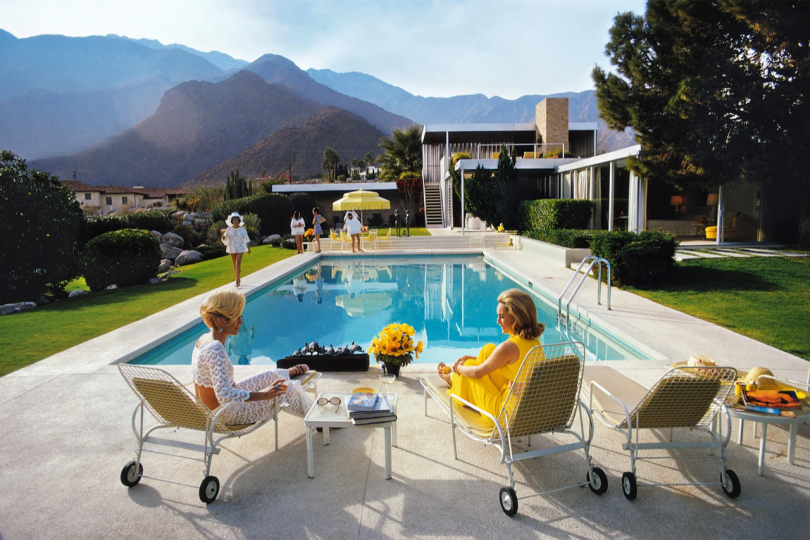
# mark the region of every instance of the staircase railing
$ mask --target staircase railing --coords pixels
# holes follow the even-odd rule
[[[568,320],[570,315],[570,304],[595,265],[597,266],[598,272],[597,299],[597,304],[601,305],[602,264],[606,265],[607,275],[607,309],[611,310],[611,269],[609,260],[592,255],[590,255],[583,260],[558,297],[558,320],[562,316]],[[564,316],[562,313],[562,303],[566,293],[579,274],[580,278],[573,292],[566,302],[566,312]],[[580,275],[581,268],[590,261],[590,263],[584,274]]]

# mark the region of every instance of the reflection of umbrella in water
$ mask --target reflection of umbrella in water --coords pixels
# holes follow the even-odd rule
[[[391,297],[384,293],[379,292],[375,293],[363,293],[355,295],[353,298],[349,295],[341,295],[336,298],[336,305],[345,309],[346,313],[353,318],[362,318],[371,317],[377,315],[391,305],[392,301]]]
[[[361,214],[360,219],[362,225],[362,211],[367,210],[390,209],[390,201],[379,196],[377,192],[368,191],[361,190],[345,193],[343,197],[333,203],[333,211],[337,211],[360,210]]]

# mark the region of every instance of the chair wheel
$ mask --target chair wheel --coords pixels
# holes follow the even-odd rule
[[[499,496],[501,508],[507,516],[514,516],[518,510],[518,501],[515,490],[510,487],[505,487],[500,490]]]
[[[721,482],[724,493],[730,498],[737,498],[741,493],[741,485],[736,473],[732,470],[728,469],[723,473],[721,475]]]
[[[218,478],[214,476],[207,476],[202,482],[200,486],[199,493],[200,500],[206,504],[212,503],[216,498],[220,488],[220,484]]]
[[[137,472],[135,466],[135,461],[131,461],[122,468],[120,479],[122,484],[128,487],[132,487],[140,482],[143,472],[143,465],[139,464]]]
[[[586,475],[586,479],[588,482],[589,487],[594,494],[600,495],[606,492],[608,488],[608,480],[606,475],[602,469],[598,467],[593,467],[593,478],[589,471]]]
[[[631,501],[636,499],[637,493],[637,484],[635,475],[631,472],[625,472],[622,477],[622,489],[624,494],[627,499]]]

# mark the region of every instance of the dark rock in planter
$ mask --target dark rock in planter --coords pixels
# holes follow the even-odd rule
[[[162,235],[161,244],[168,244],[173,247],[182,248],[184,244],[184,239],[180,236],[172,232],[168,232]]]
[[[160,246],[161,252],[163,257],[168,260],[173,261],[184,251],[169,244],[163,243]]]
[[[306,355],[284,358],[277,361],[277,367],[281,369],[289,369],[299,364],[306,364],[310,369],[322,372],[338,372],[361,371],[368,371],[369,367],[369,355],[365,353],[336,356],[328,355]]]

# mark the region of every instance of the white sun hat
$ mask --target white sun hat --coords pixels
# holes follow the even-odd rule
[[[239,227],[243,226],[244,224],[244,220],[242,216],[236,212],[235,212],[226,218],[225,222],[230,228],[232,225],[232,219],[234,218],[238,218],[239,220]]]

